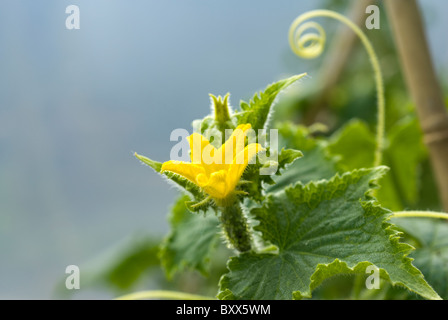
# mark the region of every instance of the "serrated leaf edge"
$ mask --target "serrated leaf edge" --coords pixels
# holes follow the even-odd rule
[[[384,166],[374,168],[366,169],[358,169],[342,174],[337,174],[328,180],[324,179],[316,182],[314,181],[304,185],[299,182],[292,186],[290,186],[279,192],[287,192],[287,190],[297,187],[318,189],[320,185],[342,180],[347,175],[351,175],[356,172],[367,171],[375,172],[369,181],[369,188],[365,193],[367,201],[361,201],[362,208],[364,209],[365,214],[368,214],[368,207],[374,207],[381,210],[384,218],[382,222],[384,226],[383,229],[389,237],[389,240],[395,248],[400,249],[399,252],[403,252],[402,261],[403,265],[407,265],[415,276],[420,277],[423,282],[433,291],[432,295],[423,296],[432,300],[441,300],[441,298],[425,280],[420,270],[411,264],[414,259],[408,256],[415,248],[408,244],[400,242],[400,235],[403,233],[398,230],[394,224],[390,223],[391,213],[389,210],[382,208],[371,193],[380,186],[377,181],[390,169]],[[362,261],[351,267],[344,261],[337,258],[329,264],[318,264],[314,272],[310,277],[309,292],[292,291],[292,299],[312,298],[312,291],[322,283],[326,279],[316,280],[319,273],[324,269],[336,264],[341,264],[350,273],[354,273],[362,267],[374,264],[368,261]],[[420,295],[422,294],[410,288],[400,281],[392,281],[387,271],[383,268],[378,268],[384,279],[388,280],[393,285],[400,285],[407,289]],[[231,266],[236,257],[231,257],[227,263],[228,272],[222,276],[219,282],[219,288],[226,286],[228,273],[232,271]],[[217,299],[234,299],[236,298],[230,289],[226,288],[224,290],[220,290],[217,295]],[[270,197],[274,197],[275,194],[269,194],[265,201],[268,201]],[[335,272],[332,276],[343,273],[344,272]]]

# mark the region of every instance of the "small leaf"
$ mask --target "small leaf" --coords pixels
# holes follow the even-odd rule
[[[240,104],[241,112],[235,115],[237,118],[239,124],[245,124],[250,123],[255,131],[265,128],[266,121],[268,120],[269,115],[272,110],[272,106],[279,92],[305,76],[307,74],[300,74],[277,82],[270,85],[263,91],[254,95],[254,96],[249,103],[242,101]]]
[[[277,175],[281,175],[281,174],[280,170],[284,169],[295,161],[303,156],[303,152],[293,149],[288,149],[282,148],[282,149],[278,157],[278,169],[276,173]]]
[[[273,175],[264,174],[260,174],[260,170],[263,169],[263,165],[257,159],[257,163],[248,166],[243,174],[242,179],[249,182],[245,184],[241,187],[241,190],[247,192],[251,198],[257,201],[261,201],[264,197],[263,192],[263,184],[272,185],[275,183],[272,177]],[[302,156],[302,152],[292,149],[287,149],[283,148],[277,157],[278,162],[265,164],[265,165],[269,165],[276,170],[275,175],[280,176],[287,167],[293,163]]]
[[[275,192],[295,183],[300,182],[304,184],[314,180],[328,179],[334,176],[337,172],[337,159],[329,155],[325,141],[319,140],[312,137],[307,127],[284,123],[279,130],[280,136],[283,141],[282,144],[290,146],[299,149],[303,152],[303,157],[298,161],[293,163],[278,177],[274,177],[275,184],[267,188],[268,192]]]
[[[428,299],[440,299],[438,295],[425,281],[420,271],[411,264],[412,259],[407,257],[412,247],[398,241],[399,234],[387,220],[390,213],[379,206],[370,194],[377,179],[384,175],[386,168],[381,167],[374,169],[364,169],[352,171],[341,176],[337,175],[330,180],[305,185],[297,184],[274,194],[269,194],[262,207],[251,210],[251,214],[260,224],[254,228],[261,233],[265,241],[278,247],[278,254],[265,254],[249,253],[231,258],[228,264],[229,272],[221,278],[219,299],[285,299],[311,297],[312,291],[326,279],[337,274],[346,273],[352,274],[365,272],[366,267],[372,264],[380,268],[381,277],[395,285],[401,285]]]

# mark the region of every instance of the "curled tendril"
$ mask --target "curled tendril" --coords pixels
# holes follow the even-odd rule
[[[303,58],[310,59],[317,57],[322,53],[325,45],[326,39],[326,34],[324,29],[318,23],[314,22],[306,22],[301,25],[302,21],[296,20],[293,24],[290,29],[289,40],[291,48],[295,54]],[[310,33],[302,34],[310,29],[314,29],[319,33]]]
[[[318,57],[324,50],[326,39],[326,35],[324,30],[317,22],[304,22],[309,19],[319,17],[327,17],[335,19],[343,23],[356,33],[362,42],[369,56],[375,76],[375,80],[377,93],[377,107],[378,112],[376,134],[376,148],[375,153],[374,166],[379,166],[382,161],[382,156],[384,145],[385,117],[385,109],[384,86],[380,66],[372,45],[366,36],[360,28],[350,20],[344,16],[336,12],[329,10],[314,10],[305,13],[296,18],[291,25],[289,31],[289,41],[292,51],[300,57],[309,59]],[[303,34],[310,29],[314,29],[316,32]]]

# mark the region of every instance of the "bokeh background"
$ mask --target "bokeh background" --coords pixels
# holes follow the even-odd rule
[[[246,100],[269,83],[289,75],[306,72],[310,75],[305,81],[312,83],[322,60],[305,61],[298,58],[290,51],[287,39],[288,26],[299,14],[311,9],[333,6],[342,8],[353,1],[333,1],[259,0],[255,1],[153,0],[40,0],[1,0],[0,5],[0,299],[47,299],[59,297],[56,288],[65,277],[65,267],[72,264],[82,267],[99,264],[130,238],[140,234],[162,237],[168,232],[166,214],[177,192],[150,169],[141,165],[132,155],[136,151],[159,161],[167,160],[173,143],[169,139],[171,131],[176,128],[190,129],[191,121],[211,112],[208,93],[223,95],[231,91],[231,103],[236,106],[241,98]],[[427,25],[428,39],[440,77],[445,80],[448,63],[447,18],[448,2],[443,0],[421,0],[421,4]],[[65,8],[72,4],[80,6],[81,30],[65,29]],[[78,298],[111,298],[114,294],[105,290],[80,288]],[[367,35],[381,32],[373,29]]]

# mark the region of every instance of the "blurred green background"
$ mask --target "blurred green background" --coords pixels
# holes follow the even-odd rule
[[[168,231],[166,214],[177,193],[150,169],[140,165],[133,156],[134,150],[159,161],[168,160],[171,147],[170,134],[174,128],[190,129],[191,121],[202,117],[211,110],[208,93],[223,95],[230,91],[232,105],[237,106],[240,99],[246,99],[269,83],[289,75],[308,72],[309,76],[298,89],[316,86],[318,72],[325,56],[311,61],[301,60],[291,52],[287,40],[289,26],[296,16],[308,10],[319,8],[332,8],[344,12],[354,1],[238,1],[173,0],[169,1],[135,0],[89,0],[2,0],[0,7],[0,299],[44,299],[64,296],[56,288],[65,277],[65,267],[73,264],[81,267],[81,271],[99,269],[135,239],[162,238]],[[427,33],[436,68],[443,80],[447,81],[448,45],[446,39],[448,2],[441,0],[422,0],[421,4],[427,25]],[[72,4],[80,6],[81,30],[65,29],[65,8]],[[82,283],[76,298],[111,298],[116,293],[100,288],[83,288]],[[381,42],[381,30],[366,31],[372,37],[379,57],[383,58],[388,45]],[[332,21],[323,21],[331,39],[331,32],[338,24]],[[373,91],[373,80],[366,85]],[[368,57],[363,55],[364,63],[368,66]]]

